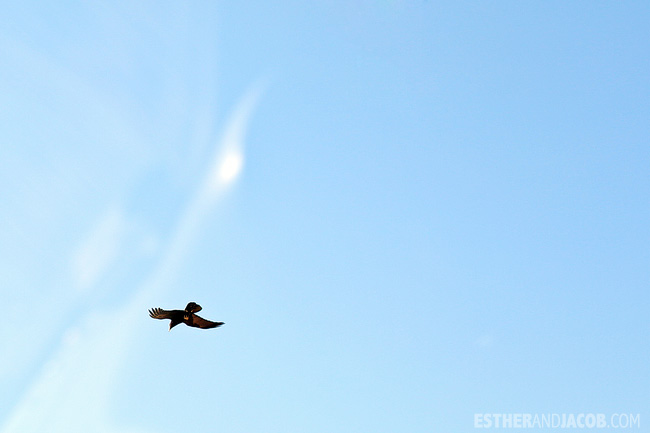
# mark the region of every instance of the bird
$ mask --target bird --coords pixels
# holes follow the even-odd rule
[[[165,310],[157,307],[148,310],[151,318],[158,319],[170,319],[169,331],[178,324],[184,323],[188,326],[204,329],[216,328],[224,324],[224,322],[215,322],[204,319],[194,313],[202,310],[201,306],[194,302],[189,302],[185,308],[185,310]]]

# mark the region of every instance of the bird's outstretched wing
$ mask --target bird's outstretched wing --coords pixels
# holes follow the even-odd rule
[[[149,313],[150,317],[157,319],[172,319],[172,311],[165,310],[160,308],[153,308],[148,311],[150,312]]]
[[[224,322],[215,322],[204,319],[199,316],[195,314],[192,314],[192,320],[186,325],[190,326],[204,329],[215,328],[220,326],[224,324]]]

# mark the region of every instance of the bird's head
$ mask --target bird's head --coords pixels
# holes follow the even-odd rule
[[[201,311],[202,307],[196,303],[194,302],[189,302],[186,307],[185,310],[187,312],[191,313],[195,313]]]

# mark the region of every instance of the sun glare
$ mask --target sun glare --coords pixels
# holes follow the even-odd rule
[[[228,152],[224,157],[221,163],[219,170],[219,179],[224,183],[228,183],[235,179],[240,172],[242,168],[243,164],[243,157],[241,153],[237,150],[233,150]]]

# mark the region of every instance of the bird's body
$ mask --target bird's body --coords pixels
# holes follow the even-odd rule
[[[149,310],[150,317],[157,319],[170,319],[169,330],[181,323],[185,323],[187,326],[205,329],[215,328],[224,324],[224,322],[215,322],[204,319],[197,315],[195,313],[201,310],[201,306],[193,302],[189,302],[184,310],[164,310],[160,308],[154,308]]]

